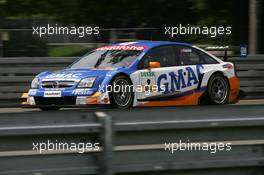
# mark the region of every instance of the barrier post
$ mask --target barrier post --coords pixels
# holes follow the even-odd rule
[[[102,174],[107,175],[113,175],[114,173],[112,162],[113,154],[113,139],[112,120],[111,116],[110,116],[103,112],[96,112],[95,114],[98,120],[98,122],[102,124],[102,130],[100,134],[100,140],[102,144],[103,150],[102,148],[101,164],[101,168]]]

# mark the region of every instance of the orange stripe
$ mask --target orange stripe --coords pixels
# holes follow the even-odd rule
[[[89,97],[87,97],[86,104],[97,104],[98,102],[97,101],[98,97],[102,94],[100,92],[96,92],[95,94]]]
[[[21,100],[21,105],[28,105],[27,99],[28,97],[28,93],[22,93],[21,98],[20,96]]]
[[[87,100],[86,104],[97,104],[97,98],[96,100],[90,99],[92,101],[89,101]]]
[[[21,98],[28,98],[28,93],[22,93]]]
[[[229,77],[230,91],[228,102],[230,103],[234,103],[238,101],[238,97],[240,89],[240,83],[239,79],[235,76],[230,78]]]
[[[24,105],[26,105],[30,104],[26,101],[25,101],[20,104]]]
[[[175,98],[177,99],[162,101],[152,101],[146,102],[142,105],[145,106],[173,106],[190,105],[198,105],[198,101],[199,97],[204,93],[202,92],[195,92],[191,94],[186,96]]]

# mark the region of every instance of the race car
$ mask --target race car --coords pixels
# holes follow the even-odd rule
[[[234,64],[229,62],[225,62],[202,49],[187,43],[156,41],[139,41],[137,42],[129,42],[103,46],[93,50],[63,70],[53,71],[46,71],[39,74],[33,79],[28,94],[27,103],[33,107],[38,107],[43,110],[57,110],[63,107],[79,107],[97,105],[104,105],[124,109],[137,106],[175,106],[179,105],[218,104],[234,103],[237,102],[240,87],[240,83],[235,71]]]

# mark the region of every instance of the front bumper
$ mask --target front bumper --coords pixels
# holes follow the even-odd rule
[[[28,93],[27,94],[23,94],[24,97],[27,96],[27,100],[22,103],[23,106],[58,106],[67,107],[65,106],[74,107],[78,107],[90,105],[99,105],[110,104],[109,96],[108,93],[104,93],[96,92],[90,94],[92,95],[86,95],[89,93],[76,93],[76,89],[71,92],[68,90],[69,91],[65,91],[61,90],[59,94],[61,95],[57,96],[45,96],[46,92],[41,90],[31,89],[30,89]],[[56,91],[49,90],[50,91],[45,91],[47,92],[55,92]],[[59,91],[57,90],[56,90],[57,93]]]

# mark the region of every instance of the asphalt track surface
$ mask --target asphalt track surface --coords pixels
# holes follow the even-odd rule
[[[41,111],[38,109],[9,108],[0,108],[0,116],[3,115],[5,116],[10,115],[14,116],[14,115],[23,113],[25,116],[25,114],[45,115],[49,116],[59,114],[71,115],[78,114],[92,115],[96,112],[100,111],[112,116],[125,117],[123,118],[131,117],[136,120],[140,120],[140,117],[144,117],[148,116],[152,119],[163,117],[165,119],[170,119],[171,117],[175,117],[178,119],[192,119],[215,118],[245,118],[249,117],[251,118],[264,116],[264,100],[243,100],[236,104],[226,105],[214,105],[192,106],[187,106],[165,107],[149,107],[133,108],[126,110],[112,109],[96,108],[68,109],[66,108],[59,111]]]

